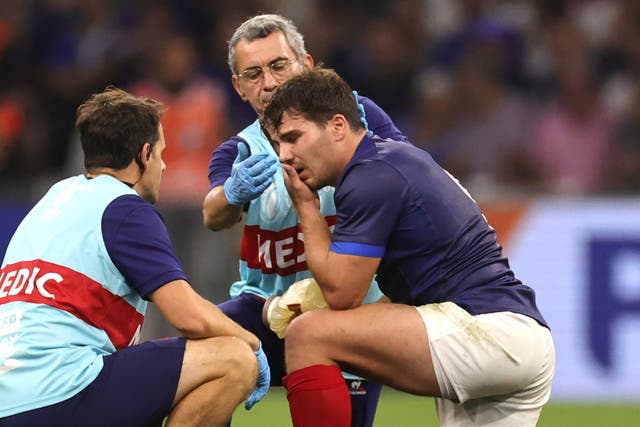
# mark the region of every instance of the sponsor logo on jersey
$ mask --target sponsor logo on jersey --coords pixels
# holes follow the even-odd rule
[[[349,383],[349,391],[350,395],[365,395],[366,393],[366,389],[362,380],[354,380]]]
[[[286,276],[307,270],[304,242],[304,236],[298,225],[278,231],[265,230],[256,225],[246,225],[242,240],[240,258],[247,263],[248,267],[261,270],[263,274],[277,274],[281,276]],[[331,228],[336,223],[336,215],[324,217]]]

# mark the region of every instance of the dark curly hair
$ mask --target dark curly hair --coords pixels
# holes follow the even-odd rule
[[[353,130],[365,129],[360,120],[360,114],[351,87],[333,70],[319,67],[315,67],[296,76],[279,86],[266,108],[261,119],[263,129],[277,129],[281,123],[282,116],[285,111],[292,111],[322,127],[336,114],[343,114]]]

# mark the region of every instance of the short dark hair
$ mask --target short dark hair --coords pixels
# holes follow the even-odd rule
[[[110,85],[102,92],[91,95],[88,100],[78,107],[76,124],[84,153],[84,164],[87,171],[97,167],[105,167],[118,170],[126,168],[133,160],[140,162],[139,156],[143,145],[150,142],[152,150],[159,138],[159,127],[161,116],[165,109],[164,104],[149,98],[136,96]]]
[[[351,88],[346,81],[334,71],[330,69],[316,67],[299,74],[280,85],[266,107],[261,120],[264,128],[269,129],[277,129],[281,122],[282,116],[285,111],[291,111],[323,127],[336,114],[343,114],[353,130],[365,129],[360,120],[360,115],[355,97]]]

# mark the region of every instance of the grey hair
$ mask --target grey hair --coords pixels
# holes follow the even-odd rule
[[[257,15],[243,22],[236,30],[228,43],[228,64],[230,69],[233,74],[237,74],[236,57],[236,47],[239,42],[244,39],[250,42],[260,38],[264,38],[275,32],[280,31],[284,34],[290,47],[296,56],[296,60],[302,60],[307,54],[304,43],[304,38],[292,21],[280,15],[274,14]]]

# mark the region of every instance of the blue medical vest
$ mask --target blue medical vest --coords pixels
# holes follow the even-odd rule
[[[104,209],[117,197],[137,193],[113,177],[103,175],[90,180],[81,175],[56,183],[22,221],[10,242],[0,272],[0,418],[66,400],[85,388],[97,377],[103,366],[103,356],[134,343],[138,338],[147,304],[134,289],[129,286],[110,258],[103,239],[101,225]]]

